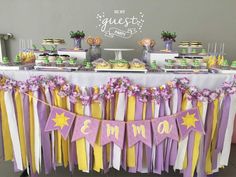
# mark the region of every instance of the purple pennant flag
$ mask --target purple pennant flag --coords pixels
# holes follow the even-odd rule
[[[69,132],[74,120],[75,116],[75,114],[71,112],[65,110],[61,108],[56,107],[52,107],[45,127],[45,132],[56,130],[58,130],[60,132],[64,139],[66,139],[68,136]]]
[[[88,142],[93,146],[96,140],[99,127],[100,123],[100,121],[94,118],[93,118],[86,116],[77,116],[76,119],[74,130],[72,138],[72,142],[76,141],[77,140],[85,137]]]
[[[104,145],[108,143],[113,142],[122,149],[123,149],[124,138],[125,130],[125,123],[121,121],[112,121],[104,120],[102,121],[101,130],[101,145]]]
[[[199,112],[197,107],[192,109],[191,109],[178,113],[176,117],[177,117],[177,121],[181,138],[185,138],[191,131],[197,131],[203,133],[204,133],[203,125],[201,121]]]
[[[176,119],[172,116],[164,116],[166,117],[161,117],[152,120],[152,124],[154,140],[156,144],[157,145],[167,138],[170,138],[174,140],[178,141],[179,137],[178,135],[178,131],[176,123]]]
[[[139,142],[143,142],[145,144],[150,147],[152,146],[151,138],[151,127],[149,119],[144,121],[133,121],[127,122],[127,128],[128,142],[128,146],[130,147],[134,145]]]

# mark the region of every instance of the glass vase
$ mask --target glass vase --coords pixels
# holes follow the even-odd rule
[[[82,49],[82,39],[84,38],[74,38],[74,48],[77,49]]]
[[[172,51],[173,47],[172,49],[173,45],[173,40],[166,40],[165,42],[164,40],[165,46],[165,50],[168,51]]]
[[[91,45],[88,52],[89,53],[89,57],[91,62],[97,59],[101,58],[101,49],[100,45]]]
[[[153,51],[153,48],[149,46],[144,46],[143,48],[142,57],[142,61],[145,63],[147,63],[149,59],[149,53]]]

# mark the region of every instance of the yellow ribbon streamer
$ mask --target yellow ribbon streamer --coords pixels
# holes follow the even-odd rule
[[[99,130],[98,134],[97,138],[98,137],[94,145],[94,164],[93,169],[98,172],[103,169],[103,150],[101,144],[100,146],[100,141],[101,131]],[[98,101],[93,101],[91,105],[91,107],[92,117],[96,118],[100,120],[102,119],[102,114],[100,106],[101,103],[97,102]]]
[[[86,152],[86,143],[85,138],[82,138],[76,141],[76,150],[78,165],[78,169],[84,171],[88,171],[87,161]],[[84,107],[81,102],[82,101],[77,101],[75,104],[74,110],[76,111],[74,112],[80,115],[83,115],[84,113]],[[76,89],[78,90],[78,86]]]
[[[60,132],[57,132],[58,144],[58,146],[61,146],[59,149],[60,149],[60,151],[62,146],[62,150],[63,162],[64,167],[67,167],[69,162],[69,158],[68,160],[69,154],[69,138],[66,139],[66,140],[61,136]],[[55,90],[55,94],[57,101],[57,105],[55,105],[61,108],[66,109],[67,109],[67,104],[66,97],[63,97],[63,98],[58,95],[58,90]],[[60,153],[60,155],[58,154],[60,158],[58,159],[58,163],[61,163],[62,162],[61,160],[61,151],[59,152],[57,153]]]
[[[207,151],[206,161],[206,165],[205,170],[207,174],[212,174],[212,165],[211,158],[212,146],[213,148],[216,144],[216,139],[214,142],[213,139],[215,135],[217,123],[218,115],[218,113],[219,99],[215,99],[217,100],[214,100],[213,105],[214,103],[213,117],[212,126],[211,141],[212,142],[211,147],[210,145]]]
[[[187,98],[187,94],[184,94],[181,107],[181,110],[184,111],[187,109],[187,105],[188,99]],[[183,165],[183,169],[186,169],[187,167],[187,152],[185,152],[185,156]]]
[[[29,109],[30,113],[29,111],[30,115],[29,113],[30,117],[29,116],[30,121],[29,119],[30,125],[30,147],[31,151],[32,169],[33,173],[36,173],[36,169],[35,154],[34,133],[35,132],[34,129],[34,115],[33,100],[33,93],[31,92],[29,92]]]
[[[195,175],[194,174],[198,159],[199,155],[199,147],[202,135],[201,133],[197,132],[195,132],[195,136],[194,145],[192,159],[192,165],[191,176]],[[200,114],[201,119],[203,115],[203,103],[199,101],[197,104],[198,109]]]
[[[133,121],[135,117],[135,96],[130,96],[129,98],[128,96],[128,100],[127,115],[127,121]],[[131,168],[136,166],[136,163],[135,146],[129,147],[127,145],[127,165],[130,169]]]
[[[4,98],[4,92],[2,89],[0,92],[0,102],[1,110],[2,126],[2,130],[3,142],[4,152],[4,156],[6,161],[11,160],[13,160],[13,153],[12,140],[11,142],[9,127],[8,120],[5,103]]]
[[[24,126],[23,111],[23,107],[21,99],[21,95],[19,91],[17,90],[15,93],[16,110],[17,118],[18,127],[19,131],[19,135],[21,151],[23,164],[23,165],[24,170],[27,166],[27,154],[26,143],[24,130]]]
[[[110,120],[111,118],[111,110],[110,112],[111,104],[111,100],[107,100],[106,105],[106,116],[107,120]],[[109,163],[110,161],[111,146],[110,143],[106,145],[106,157],[108,158],[106,158]]]

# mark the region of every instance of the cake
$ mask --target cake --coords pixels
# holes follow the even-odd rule
[[[119,60],[111,60],[110,62],[112,65],[112,69],[128,69],[129,68],[129,64],[128,61],[124,60],[125,59],[121,59]]]
[[[236,60],[234,62],[233,60],[230,67],[232,70],[236,70]]]
[[[144,70],[145,68],[145,63],[144,63],[138,59],[134,59],[128,64],[130,65],[130,69]]]

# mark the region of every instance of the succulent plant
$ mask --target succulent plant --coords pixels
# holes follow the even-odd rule
[[[70,37],[73,38],[84,38],[85,37],[85,33],[82,31],[76,30],[78,31],[73,32],[75,31],[71,31],[70,33]]]
[[[164,41],[171,40],[175,42],[175,39],[177,36],[175,32],[163,31],[162,30],[161,37]]]

